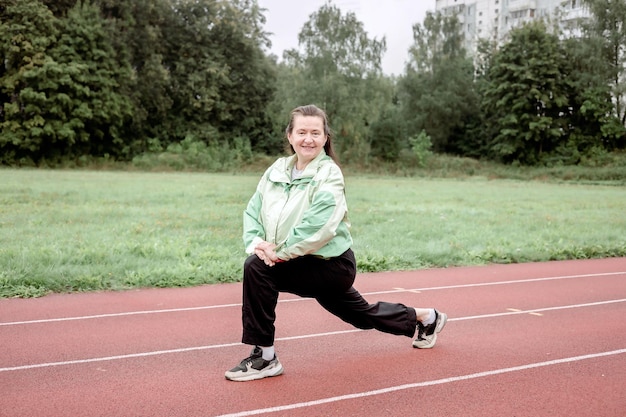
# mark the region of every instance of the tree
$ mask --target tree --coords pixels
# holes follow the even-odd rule
[[[541,22],[533,22],[511,31],[510,40],[496,55],[488,76],[490,85],[485,94],[483,101],[488,130],[496,133],[490,142],[490,151],[493,158],[509,163],[515,162],[532,165],[540,163],[544,157],[554,151],[562,141],[567,127],[567,120],[561,116],[567,113],[569,104],[566,81],[562,72],[565,58],[557,36],[547,32],[545,25]]]
[[[582,0],[589,8],[594,18],[591,24],[587,29],[592,33],[600,37],[604,40],[604,44],[602,48],[604,58],[609,64],[612,93],[617,117],[621,120],[622,125],[626,126],[626,3],[622,0]]]
[[[372,156],[380,158],[387,161],[396,161],[400,156],[402,149],[406,147],[406,133],[404,124],[399,111],[391,107],[382,113],[379,119],[374,122],[370,127],[371,147]]]
[[[626,138],[626,129],[620,122],[615,113],[615,109],[611,97],[611,87],[608,75],[606,61],[602,59],[602,40],[595,36],[584,36],[575,38],[566,39],[563,43],[566,56],[564,69],[569,87],[569,112],[565,115],[569,119],[566,132],[568,138],[565,153],[573,156],[569,162],[578,162],[578,157],[599,150],[613,150],[619,147],[619,138]]]
[[[0,54],[3,58],[3,62],[0,66],[0,100],[3,105],[0,109],[0,163],[9,164],[19,161],[29,160],[32,152],[38,152],[40,145],[39,133],[45,123],[40,107],[46,100],[46,96],[39,91],[36,79],[40,71],[63,72],[48,54],[48,49],[57,41],[58,31],[55,18],[47,8],[37,0],[1,0],[0,7],[1,18],[0,27]]]
[[[118,154],[124,147],[119,131],[131,111],[126,99],[116,91],[118,79],[126,74],[112,58],[114,53],[101,20],[98,9],[89,4],[78,4],[69,11],[66,18],[57,19],[43,6],[30,3],[31,9],[13,9],[21,15],[12,22],[33,22],[32,26],[21,29],[21,34],[27,39],[37,40],[41,50],[31,57],[22,56],[21,63],[28,61],[29,65],[18,67],[3,79],[7,87],[14,88],[11,100],[5,105],[6,115],[3,125],[3,136],[5,140],[6,162],[13,162],[26,158],[38,163],[42,161],[56,161],[86,155]],[[29,47],[24,40],[19,48],[21,53],[27,53]]]
[[[212,48],[220,50],[222,63],[228,70],[227,77],[220,86],[220,100],[222,104],[219,113],[215,113],[213,121],[222,133],[231,135],[229,141],[232,145],[233,139],[240,138],[251,142],[252,146],[257,150],[257,144],[262,143],[269,127],[269,119],[266,114],[266,107],[273,97],[275,81],[274,67],[264,53],[263,47],[269,44],[266,33],[261,29],[265,19],[255,0],[240,0],[226,2],[219,16],[219,23],[211,30]]]
[[[132,103],[132,119],[125,127],[126,144],[131,155],[149,150],[159,150],[172,140],[171,131],[166,122],[172,110],[172,99],[168,90],[170,85],[170,73],[164,60],[167,49],[166,36],[174,22],[172,6],[168,0],[96,0],[102,15],[106,21],[106,25],[120,67],[131,67],[132,77],[126,84],[121,84],[119,89]]]
[[[163,37],[162,65],[167,70],[168,82],[166,89],[171,105],[164,118],[169,140],[175,142],[191,137],[208,144],[228,145],[236,137],[253,143],[259,141],[268,122],[265,116],[265,107],[272,97],[273,87],[273,75],[271,66],[262,49],[267,40],[261,28],[264,17],[255,0],[226,1],[222,0],[177,0],[172,2],[174,12],[163,22],[167,36]]]
[[[123,135],[123,128],[132,116],[130,99],[119,92],[120,85],[126,85],[131,76],[130,67],[118,59],[98,8],[89,2],[79,2],[68,13],[66,18],[58,21],[60,35],[58,42],[49,52],[52,58],[67,71],[58,82],[41,80],[40,91],[45,91],[51,108],[46,117],[46,125],[53,143],[63,139],[66,143],[54,145],[55,150],[66,156],[78,156],[85,155],[100,156],[105,155],[118,156],[127,155],[128,151]]]
[[[409,132],[416,134],[424,130],[430,137],[435,151],[462,154],[470,154],[474,148],[468,144],[468,127],[478,116],[478,97],[475,92],[473,77],[473,66],[462,45],[463,40],[460,24],[456,16],[451,17],[429,12],[422,25],[416,23],[413,27],[414,44],[410,48],[406,73],[399,83],[399,95]]]

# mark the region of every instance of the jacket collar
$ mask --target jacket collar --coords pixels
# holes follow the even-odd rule
[[[297,155],[294,154],[288,157],[281,158],[279,159],[270,173],[269,178],[272,182],[291,183],[291,171],[295,165],[297,160]],[[329,159],[324,150],[322,150],[319,155],[308,164],[305,168],[300,179],[309,179],[315,176],[319,169],[323,161]]]

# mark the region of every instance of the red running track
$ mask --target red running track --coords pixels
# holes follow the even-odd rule
[[[365,416],[626,416],[626,258],[441,269],[393,273],[359,274],[356,285],[369,301],[383,300],[424,307],[436,306],[451,317],[433,350],[413,349],[409,338],[355,329],[326,312],[313,301],[282,294],[277,310],[277,352],[286,372],[278,377],[249,382],[226,381],[222,373],[248,354],[250,348],[240,344],[241,284],[230,284],[181,289],[161,289],[49,296],[36,299],[0,299],[0,416],[90,416]]]

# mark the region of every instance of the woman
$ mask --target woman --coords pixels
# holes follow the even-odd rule
[[[402,304],[383,302],[369,304],[353,286],[356,273],[356,262],[351,248],[352,240],[349,230],[343,175],[337,163],[332,144],[332,135],[325,112],[314,105],[297,107],[292,111],[286,134],[294,156],[280,158],[264,173],[244,213],[243,224],[243,239],[249,256],[244,264],[242,317],[243,325],[242,343],[254,346],[250,355],[224,374],[228,380],[245,381],[280,375],[284,370],[274,351],[275,326],[275,313],[279,292],[288,292],[304,297],[314,298],[329,312],[360,329],[373,329],[392,334],[413,337],[417,328],[418,334],[412,345],[417,348],[432,348],[448,317],[434,309],[412,308]]]

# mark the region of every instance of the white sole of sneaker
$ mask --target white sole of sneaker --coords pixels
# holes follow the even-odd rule
[[[426,344],[420,344],[416,343],[416,341],[413,342],[413,347],[420,349],[429,349],[433,347],[435,345],[437,337],[436,333],[436,331],[434,335],[433,333],[433,337],[430,343]]]
[[[283,372],[283,368],[280,362],[273,366],[269,367],[260,372],[252,373],[233,373],[231,374],[227,372],[225,375],[226,379],[233,381],[240,382],[256,380],[281,375]]]

